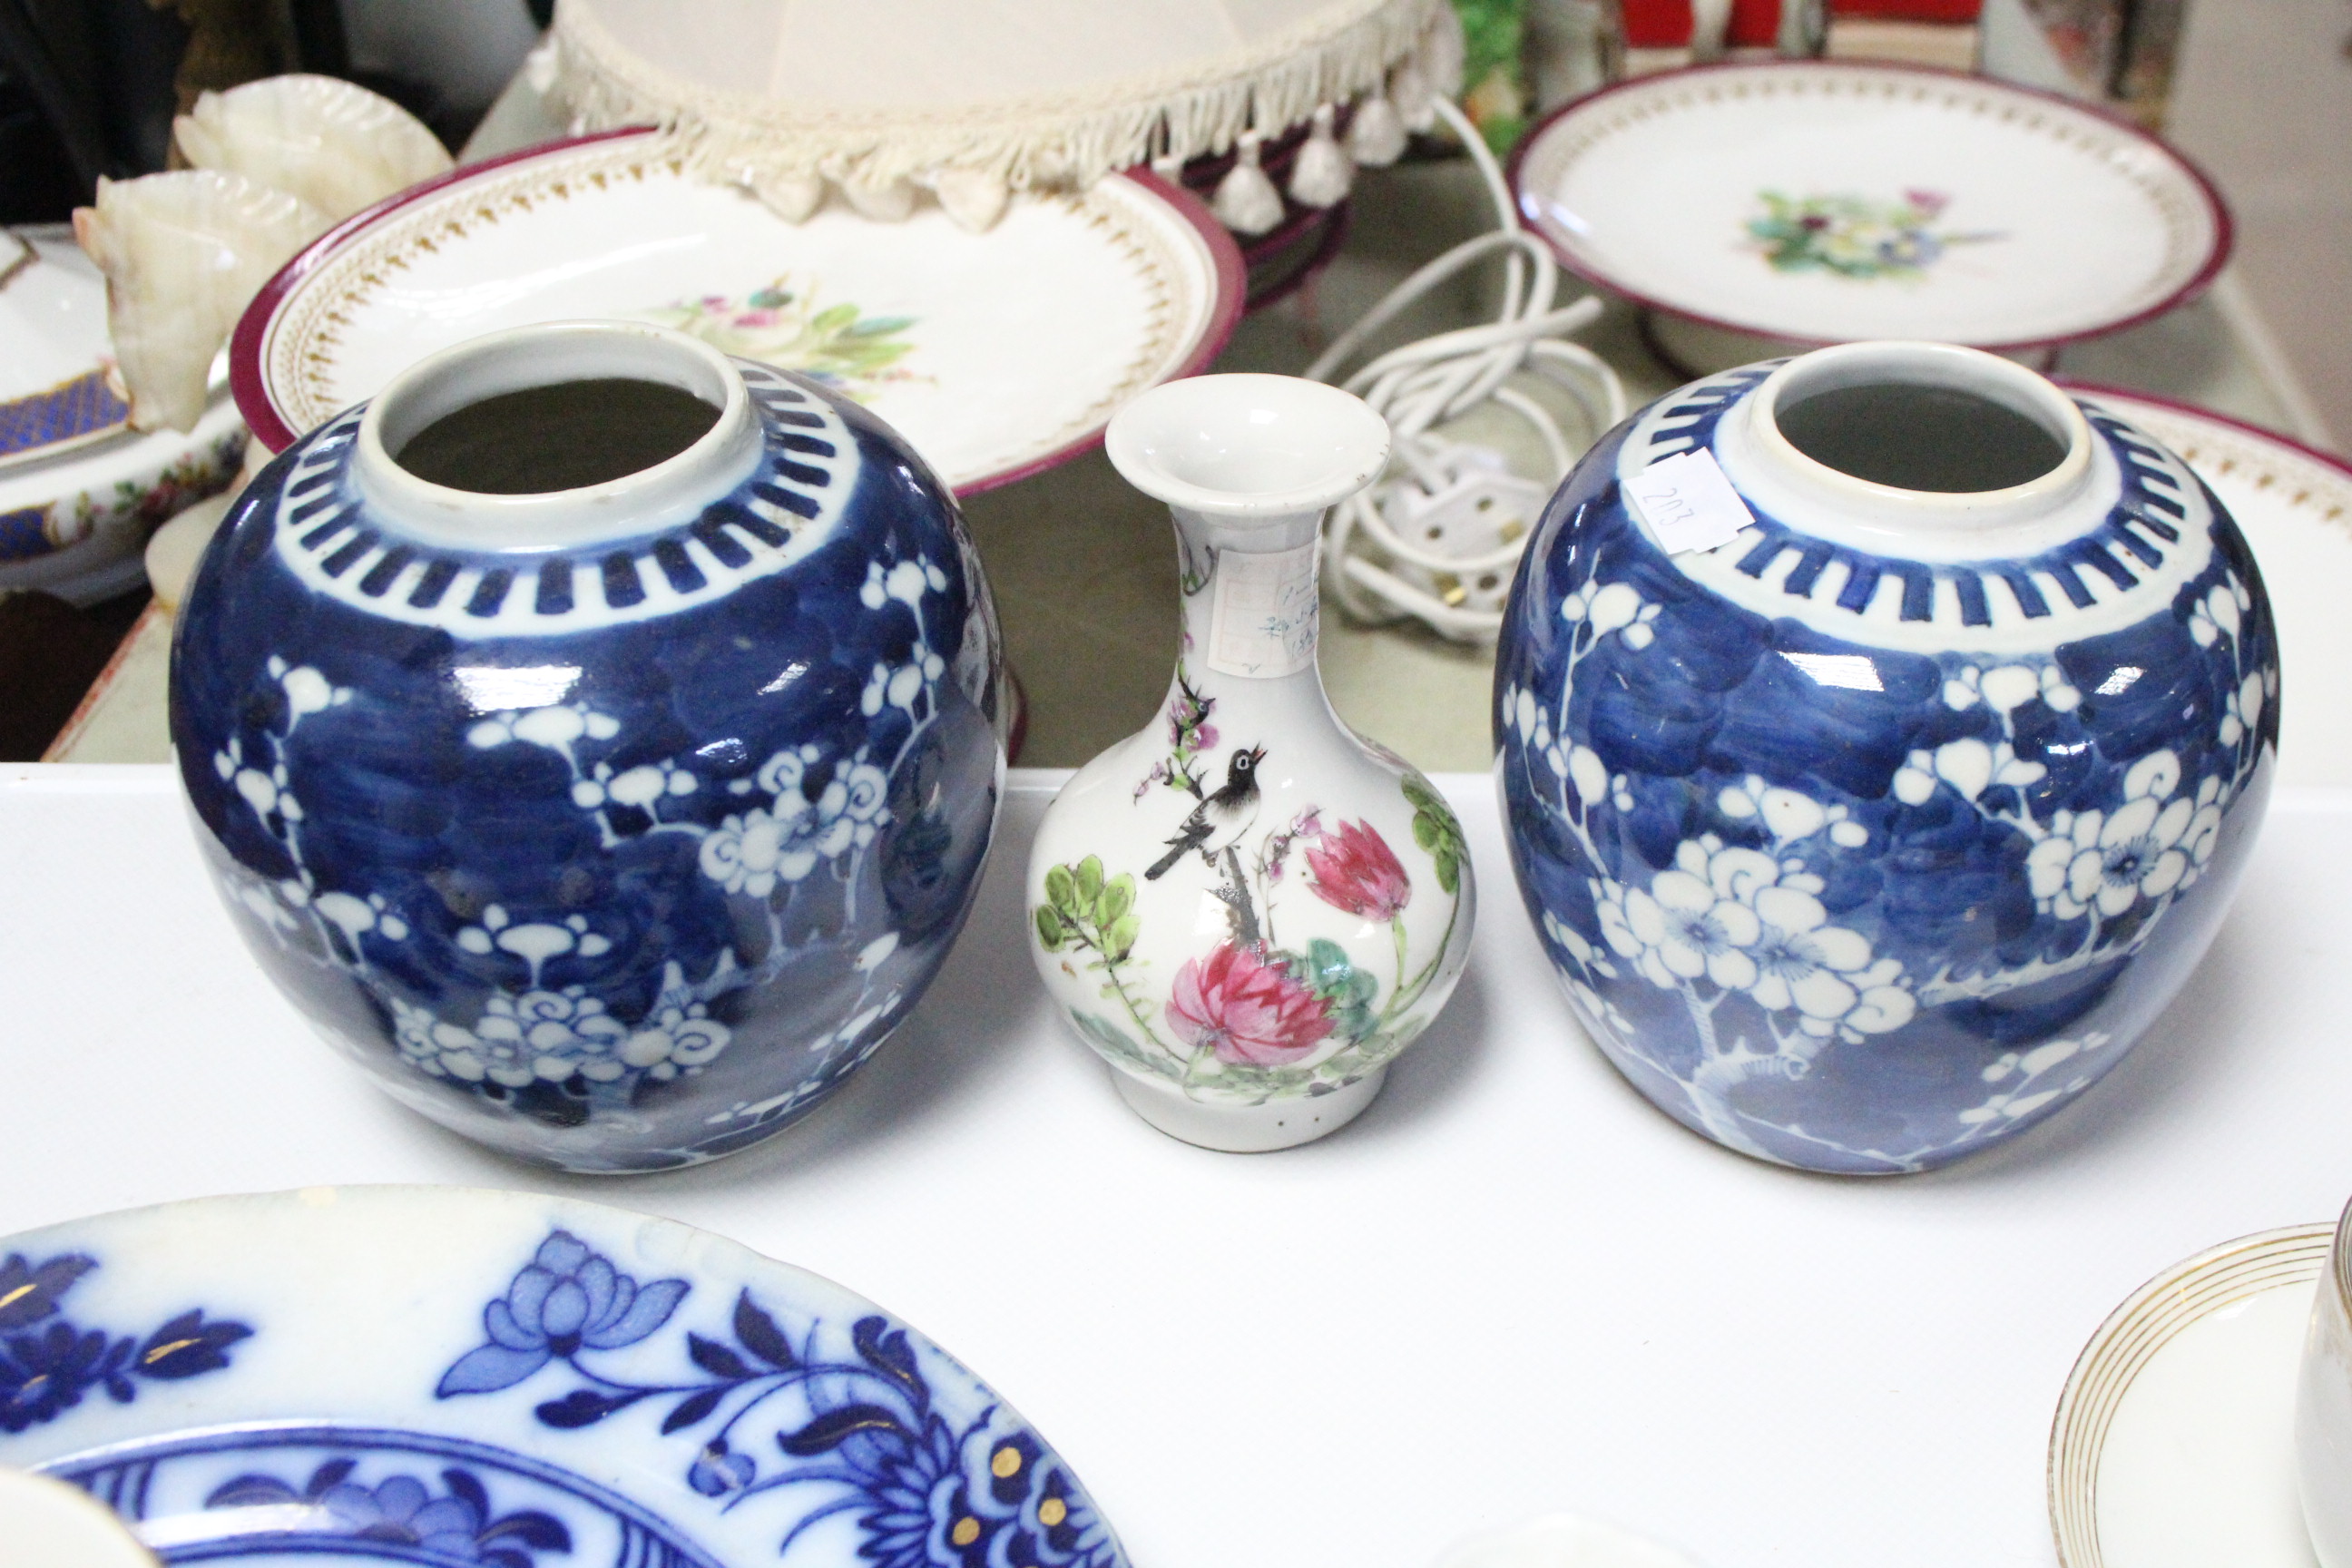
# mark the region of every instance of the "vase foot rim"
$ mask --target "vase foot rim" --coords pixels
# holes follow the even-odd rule
[[[1223,1104],[1194,1100],[1171,1088],[1114,1068],[1110,1071],[1115,1088],[1130,1109],[1159,1131],[1196,1146],[1228,1152],[1266,1152],[1297,1146],[1324,1137],[1350,1122],[1374,1100],[1385,1079],[1385,1065],[1349,1084],[1327,1095],[1285,1097],[1256,1105]]]

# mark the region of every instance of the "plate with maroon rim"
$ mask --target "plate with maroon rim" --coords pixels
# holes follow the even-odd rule
[[[1526,222],[1579,275],[1657,310],[1717,329],[1803,344],[1908,337],[2016,351],[2102,335],[2182,305],[2208,286],[2231,250],[2231,219],[2209,178],[2158,138],[2081,103],[1979,77],[1916,67],[1843,61],[1735,62],[1637,79],[1577,100],[1541,122],[1515,151],[1509,174]]]
[[[2352,575],[2352,463],[2271,431],[2178,401],[2094,384],[2061,381],[2060,384],[2095,408],[2115,415],[2173,448],[2211,489],[2248,537],[2268,591],[2278,627],[2288,710],[2313,721],[2283,725],[2278,779],[2282,784],[2352,784],[2352,733],[2321,717],[2352,710],[2352,629],[2340,609]]]
[[[1024,195],[986,234],[971,234],[929,204],[901,223],[869,222],[835,201],[797,226],[777,217],[745,191],[698,178],[657,132],[629,130],[532,147],[411,188],[340,225],[289,262],[247,309],[231,344],[232,385],[253,432],[275,449],[376,390],[406,365],[451,343],[512,326],[553,320],[614,316],[673,325],[729,352],[813,375],[849,393],[902,432],[959,493],[975,493],[1050,468],[1097,444],[1112,412],[1142,389],[1202,369],[1229,337],[1243,304],[1244,271],[1237,247],[1198,199],[1140,171],[1103,180],[1086,192]]]

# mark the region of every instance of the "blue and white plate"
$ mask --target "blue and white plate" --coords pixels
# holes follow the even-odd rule
[[[0,1462],[68,1479],[112,1506],[165,1563],[484,1564],[490,1568],[740,1568],[759,1563],[921,1568],[1125,1568],[1120,1548],[1066,1464],[999,1398],[931,1342],[849,1290],[686,1225],[542,1195],[438,1188],[362,1187],[198,1200],[78,1221],[0,1240]]]

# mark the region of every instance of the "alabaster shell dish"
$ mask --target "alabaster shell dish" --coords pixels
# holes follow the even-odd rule
[[[0,233],[0,340],[10,351],[0,358],[0,589],[37,589],[85,605],[135,588],[142,579],[141,553],[152,527],[228,483],[237,469],[245,441],[244,426],[220,376],[192,430],[142,434],[128,428],[129,406],[113,377],[103,279],[63,226],[38,226]]]
[[[192,429],[206,400],[209,369],[254,293],[284,262],[329,226],[328,216],[296,197],[240,174],[207,169],[184,169],[122,181],[100,180],[93,205],[75,210],[76,241],[106,275],[109,331],[129,398],[131,422],[139,428]]]
[[[1238,250],[1195,198],[1145,174],[1108,177],[1081,195],[1024,197],[986,234],[970,233],[935,206],[896,224],[877,224],[839,205],[789,224],[744,190],[706,181],[664,140],[640,129],[531,149],[419,185],[341,225],[297,258],[260,294],[239,324],[231,351],[236,395],[257,436],[276,451],[436,350],[499,329],[566,318],[628,319],[671,326],[726,352],[812,377],[864,404],[907,437],[954,489],[969,493],[1052,466],[1091,446],[1118,405],[1156,383],[1200,369],[1222,347],[1240,312],[1244,282]]]
[[[1577,100],[1529,133],[1512,160],[1512,180],[1525,216],[1572,271],[1653,309],[1666,346],[1687,363],[1739,363],[1769,350],[1715,359],[1726,332],[1801,345],[1892,338],[1928,339],[2010,351],[2054,344],[2114,331],[2192,299],[2218,272],[2231,247],[2231,223],[2220,195],[2200,172],[2159,140],[2088,107],[1987,79],[1906,66],[1826,61],[1733,63],[1642,78]]]
[[[920,1333],[845,1289],[683,1224],[552,1196],[449,1188],[354,1187],[197,1200],[66,1223],[0,1240],[0,1460],[73,1483],[113,1510],[163,1563],[368,1562],[504,1568],[701,1568],[862,1563],[879,1568],[1121,1568],[1123,1553],[1067,1466],[1006,1403]]]
[[[234,172],[302,201],[338,221],[410,184],[445,174],[453,166],[449,153],[429,129],[394,102],[352,82],[320,75],[289,74],[254,80],[223,92],[205,92],[174,124],[174,142],[194,167]]]
[[[0,1468],[0,1518],[8,1521],[10,1548],[18,1561],[55,1568],[153,1568],[154,1558],[113,1510],[75,1485],[27,1471]]]

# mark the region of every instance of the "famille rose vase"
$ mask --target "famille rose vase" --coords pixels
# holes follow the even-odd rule
[[[1317,670],[1318,530],[1324,510],[1377,477],[1390,446],[1386,423],[1356,397],[1313,383],[1271,375],[1217,375],[1174,382],[1137,397],[1108,426],[1108,454],[1128,481],[1172,508],[1180,553],[1183,634],[1170,695],[1155,722],[1079,769],[1053,803],[1035,838],[1026,879],[1031,939],[1041,975],[1078,1034],[1109,1062],[1119,1094],[1152,1126],[1192,1143],[1240,1152],[1279,1149],[1325,1135],[1360,1113],[1377,1093],[1388,1063],[1428,1026],[1452,990],[1466,957],[1475,900],[1459,823],[1432,784],[1402,759],[1357,737],[1333,713]]]
[[[176,621],[170,726],[205,855],[248,946],[317,1029],[407,1106],[516,1156],[577,1171],[633,1171],[690,1163],[751,1144],[807,1110],[871,1054],[924,992],[961,925],[981,875],[1002,784],[1001,649],[988,591],[950,494],[891,429],[831,390],[649,325],[582,321],[499,332],[430,357],[290,447],[242,493],[205,557]],[[521,399],[630,386],[706,427],[666,457],[594,482],[505,493],[512,480],[446,484],[415,471],[434,432]],[[558,427],[477,428],[473,461],[562,449],[593,466],[641,437],[646,422],[598,392]]]
[[[2248,543],[2210,491],[2162,444],[2011,363],[1956,346],[1888,342],[1842,346],[1706,378],[1655,402],[1594,447],[1553,500],[1523,558],[1498,650],[1493,721],[1514,871],[1578,1018],[1628,1079],[1668,1114],[1732,1150],[1796,1167],[1859,1173],[1921,1171],[1986,1148],[2057,1112],[2112,1068],[2174,995],[2210,943],[2248,858],[2275,771],[2279,668],[2273,622]]]

